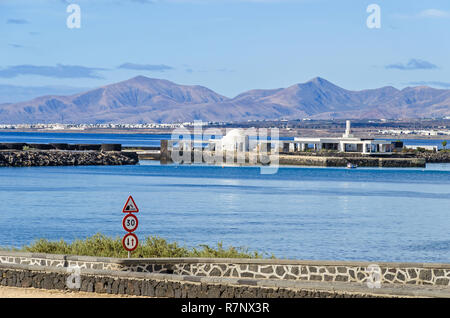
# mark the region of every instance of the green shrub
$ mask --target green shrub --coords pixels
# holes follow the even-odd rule
[[[141,241],[138,247],[132,254],[132,258],[179,258],[183,257],[210,258],[263,258],[263,254],[255,251],[249,253],[248,249],[240,247],[239,248],[233,247],[224,248],[220,241],[215,248],[207,245],[200,245],[199,247],[190,249],[179,245],[175,242],[169,243],[165,239],[158,237],[150,236]],[[127,253],[122,246],[122,241],[120,237],[112,238],[99,233],[83,240],[79,239],[75,240],[71,243],[68,243],[63,240],[57,241],[50,241],[46,239],[40,239],[29,245],[23,247],[21,251],[37,253],[60,254],[123,258],[127,257]],[[274,258],[273,254],[269,257]]]

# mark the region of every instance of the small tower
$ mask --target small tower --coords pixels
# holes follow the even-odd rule
[[[343,138],[350,138],[354,136],[351,133],[351,122],[350,120],[346,120],[346,126],[345,135],[344,133]]]

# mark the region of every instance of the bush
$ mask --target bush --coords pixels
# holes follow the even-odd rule
[[[176,242],[170,243],[164,239],[159,237],[150,236],[145,238],[132,253],[132,258],[180,258],[184,257],[211,258],[263,258],[263,254],[256,252],[250,252],[246,249],[241,247],[238,248],[234,247],[224,248],[221,242],[214,248],[207,245],[201,245],[197,248],[190,249],[185,247],[179,246]],[[29,245],[22,248],[21,251],[37,253],[60,254],[123,258],[127,257],[127,253],[122,246],[122,241],[120,237],[112,238],[99,233],[82,240],[78,239],[69,244],[63,240],[57,241],[50,241],[46,239],[40,239]],[[275,258],[272,254],[270,257]]]

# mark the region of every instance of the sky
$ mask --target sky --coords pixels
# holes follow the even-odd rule
[[[138,75],[169,80],[180,84],[205,86],[227,97],[233,97],[247,90],[258,88],[264,89],[286,87],[320,76],[346,89],[357,90],[382,87],[390,85],[400,89],[409,86],[427,85],[438,88],[450,88],[450,0],[372,0],[368,1],[350,0],[140,0],[0,0],[0,103],[26,98],[28,94],[79,91],[129,79]],[[380,10],[380,28],[369,28],[367,22],[374,12],[367,10],[370,4],[377,4]],[[69,28],[67,21],[75,13],[67,8],[74,3],[80,8],[80,27]]]

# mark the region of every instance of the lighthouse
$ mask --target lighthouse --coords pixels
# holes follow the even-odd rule
[[[343,136],[345,138],[350,138],[354,136],[351,133],[351,122],[350,120],[346,120],[346,128],[345,132]]]

